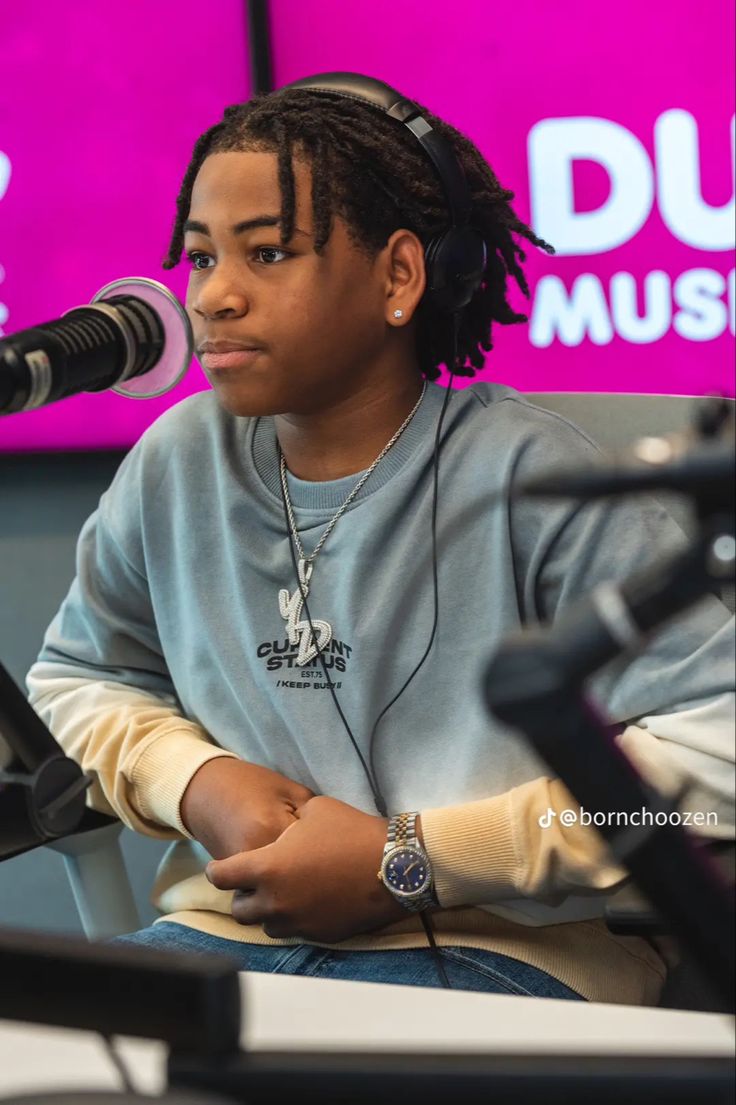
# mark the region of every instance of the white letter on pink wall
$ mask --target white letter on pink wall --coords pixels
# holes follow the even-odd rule
[[[533,313],[530,322],[530,343],[536,347],[546,348],[557,338],[564,346],[573,347],[580,345],[586,338],[596,345],[603,346],[611,342],[614,335],[605,296],[598,277],[594,274],[580,274],[568,294],[562,281],[554,275],[545,276],[536,284]]]
[[[7,189],[11,173],[11,163],[7,155],[0,151],[0,201],[3,197]]]
[[[674,315],[673,326],[677,333],[691,341],[708,341],[717,338],[725,331],[728,319],[727,306],[720,298],[726,290],[727,284],[726,278],[719,273],[708,269],[692,269],[680,275],[673,286],[673,296],[676,304],[682,309]]]
[[[618,272],[611,277],[610,288],[611,310],[616,331],[624,340],[637,344],[650,344],[662,338],[671,325],[671,282],[668,273],[655,269],[646,275],[643,286],[644,314],[639,316],[637,306],[637,284],[633,274],[626,272]]]
[[[553,244],[558,255],[591,255],[611,250],[632,238],[646,221],[651,211],[654,197],[653,171],[647,152],[639,140],[624,127],[606,119],[582,118],[544,119],[529,130],[528,145],[532,225],[538,235]],[[597,211],[575,212],[572,164],[576,160],[595,161],[607,171],[611,184],[611,195]]]
[[[736,239],[734,197],[727,203],[719,207],[713,207],[705,203],[702,197],[700,182],[700,161],[697,122],[689,112],[682,110],[670,110],[658,117],[654,129],[655,151],[657,170],[658,206],[663,219],[673,235],[685,244],[699,249],[717,251],[733,249]],[[734,117],[731,121],[731,152],[732,176],[735,170],[734,143]]]

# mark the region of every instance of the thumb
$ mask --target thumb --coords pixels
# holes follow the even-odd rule
[[[257,849],[252,851],[236,853],[232,856],[222,859],[210,861],[205,868],[205,875],[212,885],[221,890],[255,889],[257,884],[256,873],[258,855],[265,849]]]

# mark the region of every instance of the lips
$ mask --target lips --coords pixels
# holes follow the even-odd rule
[[[252,338],[241,338],[229,340],[226,338],[206,338],[197,345],[197,353],[233,353],[239,349],[262,349],[261,343]]]
[[[201,362],[206,370],[213,371],[247,367],[261,354],[263,350],[252,348],[237,348],[232,350],[221,352],[204,352],[201,356]]]
[[[198,347],[198,351],[203,367],[209,371],[214,371],[246,367],[262,352],[262,348],[254,342],[217,340],[202,341]]]

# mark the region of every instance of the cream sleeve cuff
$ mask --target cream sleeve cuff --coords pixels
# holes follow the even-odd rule
[[[212,759],[226,757],[237,759],[235,755],[184,731],[169,731],[148,744],[126,767],[138,808],[146,821],[172,826],[183,836],[194,839],[182,821],[180,809],[182,799],[189,783],[199,769]]]
[[[438,899],[442,906],[484,905],[524,896],[557,905],[568,895],[607,892],[628,873],[615,863],[601,836],[592,827],[562,824],[559,814],[564,811],[579,811],[579,805],[560,780],[540,777],[497,796],[459,805],[421,811],[422,836],[432,865]],[[688,792],[680,808],[707,814],[707,836],[732,839],[734,831],[734,694],[730,692],[692,703],[668,714],[646,716],[627,726],[618,739],[619,746],[647,781],[666,794],[675,795],[685,786]]]
[[[558,815],[563,811],[579,807],[560,780],[541,777],[494,797],[460,805],[421,811],[421,826],[425,847],[431,861],[438,901],[446,908],[464,905],[487,905],[523,896],[558,905],[567,895],[606,891],[626,877],[626,871],[614,863],[601,837],[594,829],[578,824],[565,826]]]
[[[443,907],[491,902],[496,897],[501,900],[514,896],[519,867],[517,844],[512,830],[511,791],[498,796],[461,805],[423,810],[421,814],[421,826],[424,845],[431,862],[437,899]]]
[[[27,676],[31,704],[66,752],[92,779],[87,798],[90,807],[118,818],[132,830],[160,838],[191,837],[182,822],[179,807],[186,787],[197,770],[210,759],[225,756],[239,758],[216,745],[200,725],[182,716],[177,703],[170,697],[159,697],[129,685],[103,680],[50,676],[47,665],[36,665]]]

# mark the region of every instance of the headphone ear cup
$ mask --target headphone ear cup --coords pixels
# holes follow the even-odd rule
[[[452,297],[447,284],[447,268],[443,254],[443,245],[448,234],[444,233],[430,240],[425,247],[425,258],[426,288],[423,299],[434,309],[444,312],[451,310],[450,301]]]
[[[466,307],[481,284],[485,270],[487,253],[484,239],[473,227],[452,227],[443,234],[430,240],[425,249],[425,262],[427,282],[425,297],[434,308],[445,312],[452,313]]]

